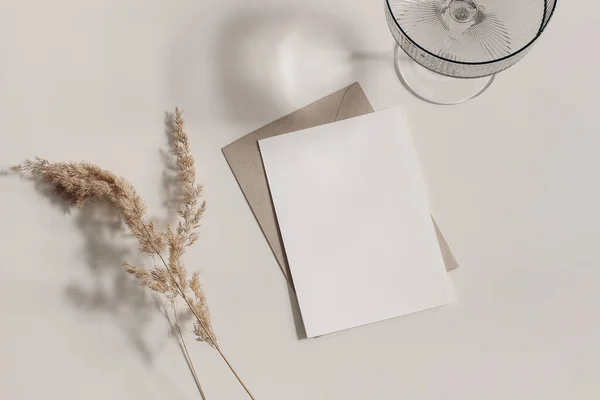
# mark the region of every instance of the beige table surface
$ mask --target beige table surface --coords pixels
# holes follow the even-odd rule
[[[215,325],[223,348],[258,399],[490,400],[521,399],[591,399],[600,397],[600,256],[600,188],[599,57],[595,45],[600,24],[600,3],[591,0],[561,1],[547,31],[523,61],[501,75],[486,94],[465,105],[445,108],[428,105],[412,97],[397,80],[391,60],[393,42],[385,25],[382,1],[185,0],[0,0],[0,163],[3,167],[35,154],[58,160],[87,159],[127,176],[148,201],[152,214],[163,218],[160,149],[164,147],[163,112],[177,105],[186,110],[199,176],[205,184],[208,210],[199,242],[186,256],[190,269],[201,270]],[[355,81],[360,82],[375,109],[406,105],[435,215],[462,268],[450,273],[459,297],[457,304],[313,340],[298,340],[286,282],[219,149],[260,126]],[[166,333],[165,319],[148,305],[114,267],[130,244],[114,243],[91,214],[65,214],[22,180],[0,176],[0,316],[0,399],[179,400],[199,398],[179,350]],[[246,398],[216,354],[204,344],[189,343],[209,400]]]

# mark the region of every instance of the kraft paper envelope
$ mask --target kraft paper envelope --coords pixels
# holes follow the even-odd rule
[[[362,89],[358,83],[354,83],[305,107],[268,124],[228,145],[222,149],[224,155],[278,262],[284,274],[289,280],[290,276],[284,249],[279,232],[275,213],[258,145],[259,140],[366,114],[374,111]],[[451,270],[458,267],[457,262],[436,223],[433,221],[446,269]]]

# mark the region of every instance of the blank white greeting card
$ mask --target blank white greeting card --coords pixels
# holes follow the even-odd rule
[[[401,109],[391,109],[305,130],[262,140],[259,145],[307,336],[314,337],[443,305],[453,301],[453,291],[447,275],[431,217],[425,188],[420,175],[418,162]]]

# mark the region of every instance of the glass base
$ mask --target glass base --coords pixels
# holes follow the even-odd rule
[[[440,105],[454,105],[463,103],[477,97],[487,89],[495,79],[495,75],[479,78],[465,79],[449,77],[438,74],[420,65],[411,58],[396,44],[394,55],[396,72],[403,84],[412,94],[421,99],[430,103]]]

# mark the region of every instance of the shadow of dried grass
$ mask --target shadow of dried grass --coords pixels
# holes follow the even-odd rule
[[[165,136],[167,140],[167,148],[158,150],[163,166],[162,178],[161,182],[163,197],[163,205],[165,212],[164,220],[163,224],[166,226],[175,224],[177,217],[177,211],[182,203],[181,195],[178,183],[178,170],[176,157],[174,156],[175,146],[173,139],[172,133],[175,129],[174,120],[174,114],[166,111],[164,120],[165,132]]]
[[[72,305],[83,312],[108,313],[130,342],[145,363],[152,364],[153,353],[143,334],[152,318],[152,314],[161,308],[161,301],[150,292],[143,288],[122,269],[121,264],[126,258],[141,265],[142,261],[135,253],[133,245],[127,245],[128,238],[118,216],[108,204],[99,202],[89,205],[78,211],[75,223],[84,240],[82,252],[90,275],[85,282],[74,282],[65,287],[65,296]]]

